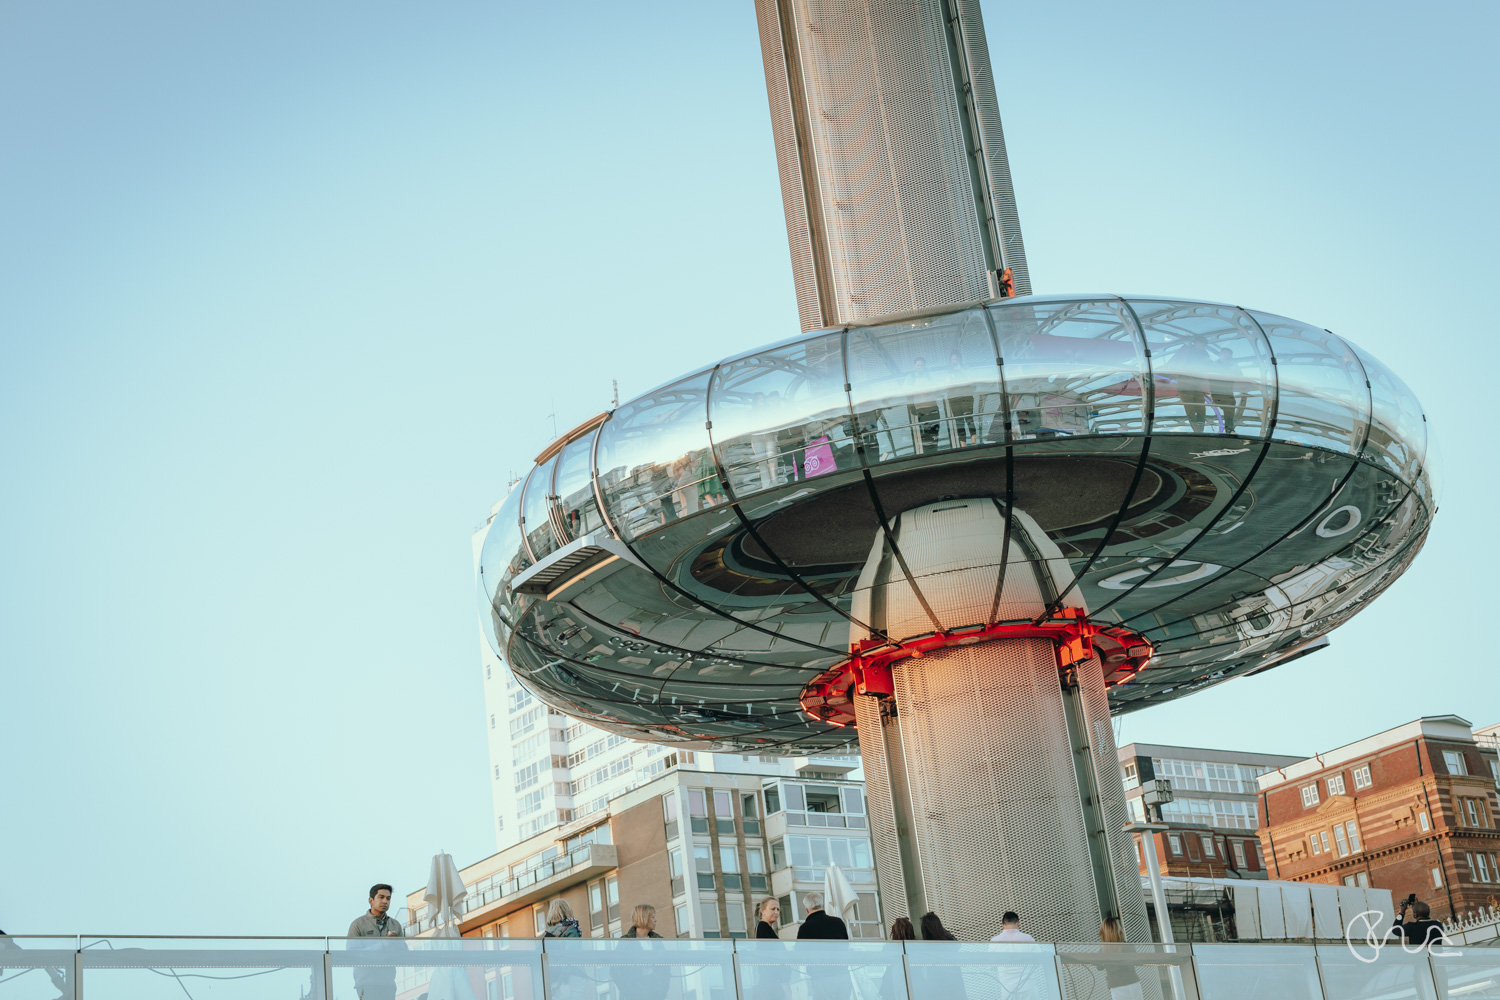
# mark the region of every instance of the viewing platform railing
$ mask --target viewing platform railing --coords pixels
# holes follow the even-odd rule
[[[0,938],[0,1000],[128,1000],[175,997],[199,1000],[674,1000],[1138,1000],[1439,1000],[1500,997],[1500,947],[1442,947],[1412,952],[1396,944],[1377,947],[1364,941],[1311,944],[979,944],[948,942],[782,942],[769,940],[439,939],[38,937]]]

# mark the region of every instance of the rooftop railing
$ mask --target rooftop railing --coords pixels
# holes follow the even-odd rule
[[[745,940],[633,940],[226,938],[0,937],[0,1000],[186,997],[191,1000],[626,1000],[1138,1000],[1443,1000],[1500,996],[1500,947],[1442,948],[1410,952],[1397,945],[1352,944],[977,944],[950,942],[848,942]]]

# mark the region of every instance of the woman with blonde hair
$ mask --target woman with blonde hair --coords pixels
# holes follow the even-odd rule
[[[663,938],[655,930],[657,920],[655,907],[648,904],[640,904],[634,908],[631,928],[623,934],[621,938]]]
[[[1121,955],[1127,951],[1122,946],[1124,942],[1123,926],[1118,918],[1111,917],[1104,920],[1100,927],[1099,933],[1102,944],[1100,954],[1107,985],[1112,1000],[1142,1000],[1144,993],[1142,984],[1133,965],[1125,961],[1110,961],[1109,957]]]
[[[570,905],[565,899],[557,898],[550,903],[547,915],[547,922],[544,937],[551,938],[581,938],[581,930]]]

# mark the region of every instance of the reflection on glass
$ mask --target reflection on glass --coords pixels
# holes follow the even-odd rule
[[[656,390],[644,397],[621,406],[599,431],[598,464],[601,491],[617,530],[627,539],[638,537],[683,517],[725,502],[714,465],[708,441],[706,393],[711,372],[703,373]]]
[[[479,572],[481,615],[493,648],[503,658],[505,645],[508,640],[509,627],[496,609],[505,610],[510,603],[509,585],[516,575],[531,564],[521,540],[520,511],[523,491],[520,483],[510,491],[491,521],[481,551]]]
[[[1364,457],[1376,461],[1408,482],[1414,481],[1425,459],[1427,433],[1421,405],[1406,384],[1381,362],[1358,348],[1350,345],[1361,361],[1371,385],[1372,403],[1372,420]]]
[[[556,487],[560,518],[569,540],[577,539],[602,527],[602,520],[598,511],[592,483],[592,451],[595,434],[589,433],[565,446],[560,453]]]
[[[1193,949],[1199,994],[1202,1000],[1322,1000],[1314,947],[1301,945],[1195,945]]]
[[[1318,446],[1346,454],[1354,454],[1365,434],[1370,394],[1360,362],[1344,341],[1320,329],[1282,317],[1260,313],[1252,313],[1266,334],[1277,362],[1278,402],[1273,439],[1301,445]]]
[[[1046,944],[977,944],[936,941],[909,944],[906,950],[910,983],[910,1000],[959,1000],[995,997],[1020,1000],[1061,1000],[1053,946]]]
[[[702,1000],[735,995],[732,942],[675,940],[579,940],[549,939],[546,944],[550,1000],[580,1000],[615,996],[620,1000]]]
[[[875,463],[983,443],[1004,443],[1004,422],[996,419],[1001,409],[1000,386],[993,345],[982,309],[977,309],[916,323],[850,330],[848,339],[850,395],[868,462]]]
[[[732,493],[737,497],[858,466],[845,392],[840,333],[824,335],[726,363],[715,372],[711,400],[711,415],[715,445]]]
[[[539,561],[558,547],[551,525],[550,516],[552,502],[552,479],[557,460],[555,455],[542,465],[534,467],[525,484],[522,504],[523,522],[522,526],[532,555]]]
[[[1091,434],[1139,433],[1144,427],[1144,357],[1135,325],[1118,299],[1099,302],[1024,303],[991,306],[1009,401],[1012,433],[1017,442]]]
[[[1268,348],[1260,331],[1243,311],[1230,306],[1193,303],[1132,301],[1151,354],[1156,401],[1152,433],[1214,433],[1247,437],[1263,436],[1268,402],[1264,388],[1273,378]]]

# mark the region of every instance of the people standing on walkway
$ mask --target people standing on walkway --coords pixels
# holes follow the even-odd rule
[[[956,937],[945,928],[937,914],[930,911],[921,917],[920,924],[923,940],[956,941]]]
[[[1020,930],[1020,917],[1015,911],[1006,911],[1002,917],[1002,930],[991,938],[991,942],[1036,942],[1034,937]]]
[[[357,943],[351,943],[349,948],[380,948],[379,941],[404,938],[404,929],[399,921],[389,916],[393,895],[392,885],[380,883],[370,887],[368,911],[354,920],[349,927],[347,936],[352,939],[362,939]],[[387,965],[355,965],[353,971],[358,1000],[395,1000],[395,964]]]
[[[1100,955],[1108,989],[1112,1000],[1143,1000],[1143,987],[1133,962],[1124,959],[1127,950],[1119,946],[1124,942],[1123,928],[1118,918],[1110,917],[1102,922],[1099,933],[1102,944]],[[1116,960],[1110,960],[1110,956],[1117,956]]]
[[[639,964],[632,963],[614,967],[612,977],[618,989],[621,1000],[664,1000],[670,988],[671,967],[661,962],[648,962]],[[622,939],[663,939],[655,930],[657,920],[655,907],[649,904],[640,904],[633,909],[631,928],[621,935]]]
[[[904,966],[898,962],[889,967],[882,977],[881,990],[881,1000],[907,1000],[907,992]],[[893,922],[890,929],[890,940],[895,941],[917,941],[917,934],[909,917],[898,917]]]
[[[798,939],[849,939],[846,923],[839,917],[830,915],[824,911],[824,896],[817,892],[803,893],[802,900],[807,915],[797,934]]]
[[[551,938],[581,938],[581,929],[570,905],[565,899],[557,898],[552,900],[547,913],[544,937]]]
[[[780,908],[779,901],[774,897],[767,897],[761,901],[757,908],[758,921],[755,933],[756,939],[770,939],[779,940],[778,927],[780,915]]]
[[[1391,936],[1398,936],[1408,945],[1424,946],[1446,943],[1440,922],[1430,919],[1430,906],[1426,903],[1409,898],[1401,902],[1400,909],[1392,928]],[[1408,922],[1404,919],[1409,908],[1415,920]]]

